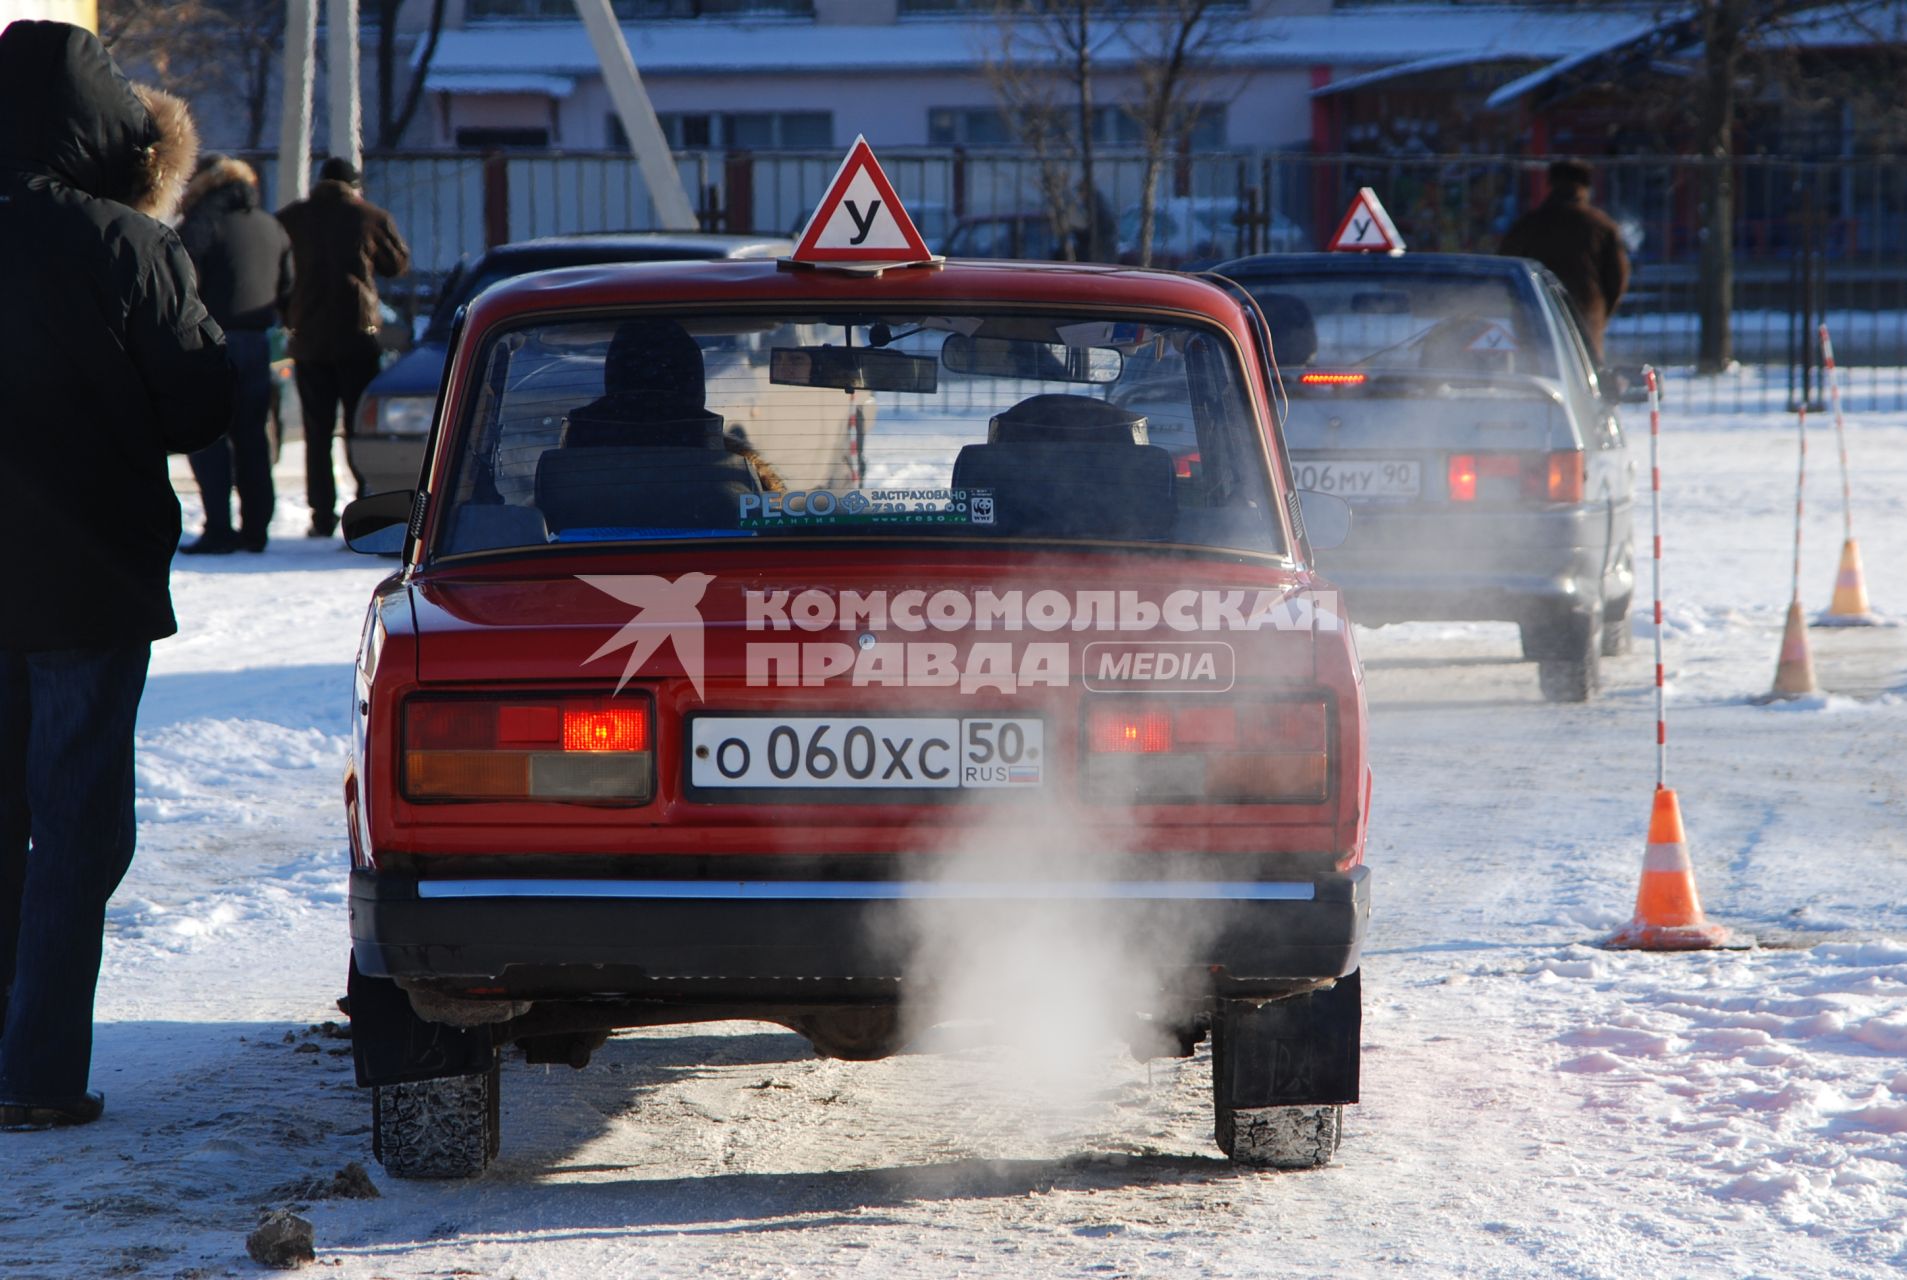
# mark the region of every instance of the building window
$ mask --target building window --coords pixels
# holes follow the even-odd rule
[[[1009,128],[1006,118],[998,108],[930,108],[928,112],[928,141],[935,145],[958,145],[980,147],[1016,146],[1019,140]]]
[[[826,150],[833,147],[833,113],[821,112],[661,113],[657,117],[672,150]],[[607,132],[613,149],[624,149],[628,145],[618,116],[609,116]]]
[[[461,149],[478,150],[521,149],[548,149],[551,139],[550,130],[542,128],[485,127],[459,128],[455,136],[456,145]]]
[[[813,18],[813,0],[612,0],[612,9],[618,18],[628,20],[747,16],[779,16]],[[574,0],[467,0],[466,13],[472,19],[532,20],[577,20]]]

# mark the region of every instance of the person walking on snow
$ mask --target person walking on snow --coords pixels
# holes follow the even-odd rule
[[[280,221],[260,207],[257,175],[244,161],[215,154],[207,157],[185,191],[180,236],[198,273],[200,294],[208,310],[225,331],[228,355],[239,380],[228,437],[190,456],[204,505],[204,527],[197,541],[181,549],[183,554],[224,554],[239,550],[263,552],[275,503],[267,422],[272,391],[268,331],[289,304],[293,276],[291,242]],[[241,524],[235,532],[231,520],[231,494],[236,478]]]
[[[168,477],[166,454],[202,449],[227,428],[233,381],[220,330],[197,296],[193,268],[177,236],[164,224],[191,170],[197,137],[183,102],[128,83],[94,35],[64,22],[15,21],[0,32],[0,352],[0,544],[10,548],[6,605],[0,608],[0,1131],[83,1124],[99,1117],[104,1099],[89,1086],[93,1010],[107,902],[130,863],[134,846],[134,724],[153,641],[176,632],[167,581],[182,517]]]
[[[361,393],[379,370],[379,302],[375,276],[396,277],[409,269],[409,251],[389,214],[362,198],[358,171],[346,160],[334,156],[325,161],[310,196],[286,207],[277,214],[291,237],[294,259],[294,281],[289,313],[290,341],[305,435],[307,492],[311,513],[310,537],[330,537],[337,525],[337,501],[330,443],[341,407],[345,438],[352,436]],[[352,464],[353,478],[362,497],[363,478]]]
[[[1602,360],[1605,328],[1627,287],[1630,265],[1616,224],[1606,213],[1588,203],[1593,174],[1587,165],[1577,160],[1557,160],[1549,166],[1550,193],[1537,207],[1519,218],[1502,238],[1500,254],[1535,259],[1555,274],[1576,304],[1591,351],[1599,365]]]

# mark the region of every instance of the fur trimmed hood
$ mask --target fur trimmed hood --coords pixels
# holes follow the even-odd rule
[[[168,216],[197,157],[197,133],[184,102],[167,93],[131,86],[93,33],[66,23],[22,20],[0,30],[0,166],[47,174],[93,196],[130,205],[152,216]]]
[[[171,93],[143,84],[132,85],[135,96],[145,108],[151,121],[148,145],[139,150],[134,167],[133,189],[127,202],[146,215],[168,222],[179,212],[180,202],[197,161],[200,137],[186,102]]]
[[[242,199],[242,207],[257,207],[259,203],[259,181],[255,169],[242,159],[226,156],[207,157],[209,162],[194,175],[185,189],[180,208],[181,215],[187,215],[204,200],[227,187],[240,186],[246,189]]]

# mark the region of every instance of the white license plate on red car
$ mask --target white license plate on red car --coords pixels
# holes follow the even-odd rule
[[[1043,722],[1026,718],[849,717],[768,717],[704,715],[689,719],[690,781],[694,788],[842,790],[992,788],[1033,788],[1041,785],[1044,774]]]
[[[1421,488],[1421,464],[1413,460],[1315,460],[1294,462],[1296,488],[1328,493],[1347,499],[1370,498],[1406,498],[1419,496]]]

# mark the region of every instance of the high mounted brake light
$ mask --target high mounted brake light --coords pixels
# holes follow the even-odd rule
[[[421,696],[407,701],[403,714],[403,793],[411,800],[435,801],[532,800],[637,804],[649,801],[654,789],[653,708],[645,694],[627,694],[614,698],[595,696]]]
[[[1365,385],[1369,377],[1366,373],[1336,372],[1309,372],[1301,375],[1300,380],[1301,385],[1310,386],[1344,387]]]
[[[1329,704],[1321,699],[1164,705],[1154,701],[1108,700],[1089,703],[1080,768],[1086,790],[1092,797],[1131,802],[1319,803],[1329,797]]]

